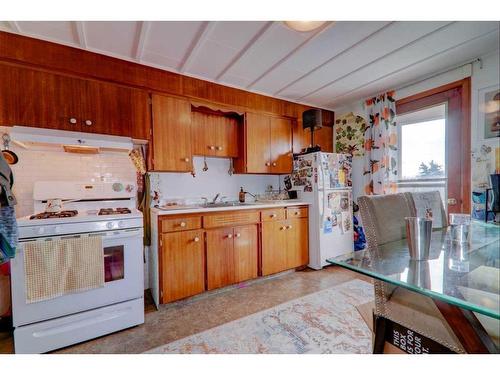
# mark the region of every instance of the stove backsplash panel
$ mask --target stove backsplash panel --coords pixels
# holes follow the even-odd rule
[[[34,182],[40,180],[75,180],[92,182],[103,181],[135,181],[136,177],[135,168],[127,154],[123,152],[109,152],[93,155],[74,154],[53,150],[36,150],[24,149],[11,143],[10,149],[18,155],[20,161],[11,167],[14,175],[14,190],[18,203],[16,207],[16,216],[21,217],[33,214],[33,190]]]
[[[219,158],[206,158],[208,170],[203,172],[204,160],[202,157],[193,157],[195,172],[195,177],[188,173],[151,173],[151,188],[153,198],[155,191],[159,192],[162,204],[165,200],[176,199],[186,199],[188,202],[193,201],[199,201],[202,196],[211,199],[219,192],[222,196],[226,196],[228,200],[238,200],[238,194],[241,187],[254,194],[259,193],[264,193],[268,186],[272,185],[274,190],[279,188],[279,176],[269,175],[253,175],[237,174],[229,175],[228,171],[230,167],[230,160]],[[248,201],[253,199],[249,196],[247,196]]]

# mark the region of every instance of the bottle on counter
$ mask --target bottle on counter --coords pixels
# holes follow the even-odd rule
[[[243,187],[240,188],[239,197],[239,202],[244,203],[245,201],[245,193],[243,189]]]

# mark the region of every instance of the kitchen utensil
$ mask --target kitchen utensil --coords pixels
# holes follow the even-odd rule
[[[16,164],[19,160],[17,154],[10,150],[9,149],[10,139],[11,141],[9,134],[5,133],[2,136],[3,143],[4,149],[3,147],[2,153],[4,157],[8,164],[12,165]]]
[[[45,212],[59,212],[63,210],[64,203],[69,203],[74,202],[79,200],[69,200],[63,201],[63,200],[59,198],[54,198],[56,199],[47,199],[46,207],[45,208]]]
[[[204,156],[204,165],[202,169],[202,171],[206,172],[207,170],[208,172],[208,167],[206,159],[206,156]]]
[[[432,220],[421,217],[405,217],[406,225],[406,231],[409,250],[410,258],[416,260],[427,260],[429,256],[432,228]]]
[[[233,160],[234,159],[230,158],[230,164],[228,172],[228,173],[231,177],[233,175],[235,170],[234,171]]]

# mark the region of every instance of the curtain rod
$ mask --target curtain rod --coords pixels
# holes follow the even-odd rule
[[[481,70],[483,67],[483,62],[481,58],[475,58],[465,63],[460,64],[462,65],[455,66],[446,70],[438,72],[424,78],[422,78],[418,80],[411,83],[406,84],[393,90],[397,91],[404,89],[427,80],[452,71],[466,66],[472,64],[479,61],[480,67]]]

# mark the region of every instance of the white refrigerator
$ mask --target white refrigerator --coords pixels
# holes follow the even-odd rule
[[[299,199],[309,203],[309,267],[318,270],[327,265],[326,259],[353,251],[352,193],[351,171],[352,165],[351,155],[319,152],[298,155],[294,155],[293,170],[291,175],[285,177],[285,187],[289,190],[296,190]]]

